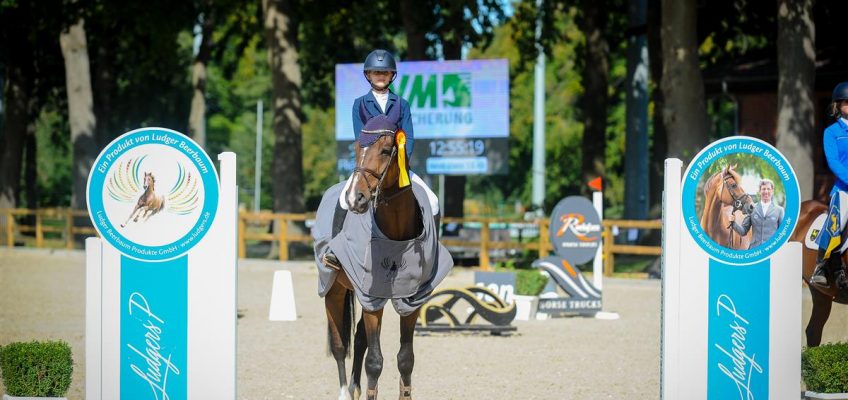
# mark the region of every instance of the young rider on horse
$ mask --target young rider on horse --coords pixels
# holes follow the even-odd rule
[[[387,114],[391,107],[400,107],[401,115],[398,128],[404,131],[406,138],[406,157],[408,161],[412,153],[414,142],[414,133],[409,105],[407,101],[401,98],[390,90],[389,86],[397,75],[397,69],[396,62],[392,54],[385,50],[377,49],[368,54],[365,61],[363,71],[366,79],[371,84],[371,91],[356,99],[352,108],[352,116],[355,137],[357,141],[366,121],[362,121],[359,115],[361,104],[365,103],[365,109],[371,117],[381,114]],[[419,176],[410,171],[410,179],[425,189],[434,217],[439,213],[438,198]],[[348,203],[341,198],[341,205],[344,210],[348,208]],[[351,183],[349,178],[342,194],[346,193]]]
[[[819,249],[815,271],[810,279],[811,283],[824,287],[828,286],[826,277],[827,273],[826,263],[833,251],[840,247],[843,225],[842,214],[847,211],[841,209],[848,204],[848,163],[848,121],[848,81],[837,84],[832,94],[832,101],[829,112],[837,120],[824,131],[824,151],[828,164],[836,179],[831,192],[831,200],[828,215],[818,241]]]

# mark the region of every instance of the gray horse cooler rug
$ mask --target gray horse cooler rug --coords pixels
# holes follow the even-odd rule
[[[365,311],[375,311],[383,308],[389,299],[400,316],[409,315],[424,304],[434,290],[453,266],[453,261],[447,249],[438,242],[437,229],[433,220],[429,202],[423,188],[412,182],[412,189],[422,216],[423,230],[419,237],[406,241],[397,241],[386,238],[377,225],[372,207],[362,214],[346,212],[337,205],[345,183],[341,182],[326,191],[317,212],[315,225],[312,230],[315,259],[319,272],[319,296],[325,297],[339,273],[323,263],[323,257],[329,250],[335,254],[352,284],[356,295]],[[334,221],[336,226],[341,225],[341,229],[334,235]]]

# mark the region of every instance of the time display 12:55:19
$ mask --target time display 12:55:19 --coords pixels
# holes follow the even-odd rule
[[[485,144],[483,140],[435,140],[429,143],[431,156],[445,157],[466,156],[479,156],[485,154]]]

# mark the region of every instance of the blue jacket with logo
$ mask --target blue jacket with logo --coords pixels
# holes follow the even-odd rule
[[[831,192],[832,195],[838,190],[843,192],[848,191],[848,126],[843,119],[838,119],[837,122],[829,126],[824,133],[824,152],[829,166],[836,178],[834,186]]]
[[[393,107],[401,107],[401,118],[399,122],[399,128],[405,132],[406,136],[406,148],[407,156],[410,157],[412,153],[414,142],[414,135],[409,104],[407,101],[401,98],[389,90],[386,106],[386,114]],[[371,90],[366,94],[356,99],[353,104],[352,113],[353,124],[355,139],[358,140],[361,131],[365,122],[360,119],[359,111],[361,102],[365,102],[365,109],[371,117],[382,114],[380,107]]]

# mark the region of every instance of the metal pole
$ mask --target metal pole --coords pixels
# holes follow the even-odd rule
[[[256,132],[256,144],[255,171],[254,194],[254,212],[258,213],[260,209],[260,197],[261,177],[262,155],[262,143],[263,121],[263,103],[260,99],[257,103]]]
[[[445,184],[445,175],[439,175],[439,190],[438,197],[440,213],[444,218],[445,200],[445,192],[444,188]]]
[[[538,12],[535,35],[538,54],[534,72],[534,108],[533,131],[533,155],[532,178],[532,204],[541,209],[544,202],[545,190],[545,76],[545,56],[544,49],[541,43],[542,19],[542,12],[543,0],[536,0],[536,4]]]

